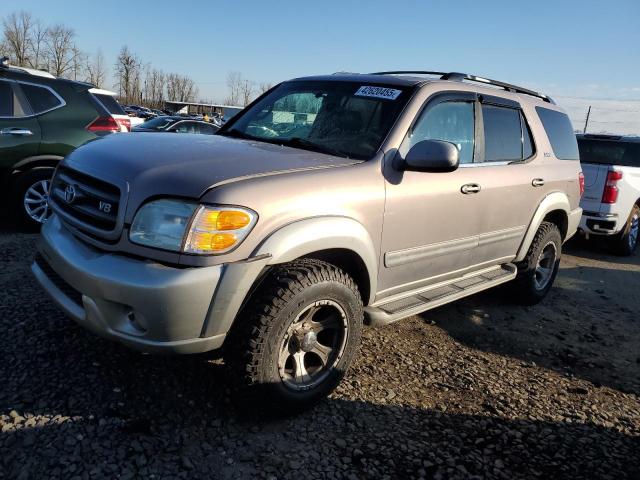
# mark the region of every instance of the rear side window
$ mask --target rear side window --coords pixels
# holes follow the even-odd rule
[[[567,160],[579,160],[579,153],[576,139],[571,122],[566,114],[545,108],[536,106],[536,110],[541,120],[555,155],[558,159]]]
[[[22,117],[29,114],[29,107],[25,104],[24,100],[17,96],[16,90],[11,82],[4,81],[0,81],[0,117]]]
[[[0,81],[0,117],[14,117],[14,103],[13,90],[10,83],[4,81]]]
[[[520,114],[519,110],[483,104],[482,111],[484,130],[485,152],[485,161],[505,161],[522,160],[523,151]]]
[[[47,88],[42,87],[29,84],[19,84],[33,110],[36,114],[48,111],[62,105],[61,100]]]
[[[581,162],[594,164],[617,165],[621,166],[640,167],[640,143],[580,138],[578,142],[580,157]]]
[[[115,115],[127,115],[121,106],[118,102],[117,102],[115,98],[109,95],[101,94],[93,94],[98,100],[106,109],[110,114]]]

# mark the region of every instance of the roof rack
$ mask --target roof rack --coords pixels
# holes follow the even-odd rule
[[[18,71],[32,75],[38,76],[42,77],[55,79],[56,77],[50,73],[45,71],[27,68],[25,67],[20,67],[14,66],[9,64],[9,58],[5,56],[0,59],[0,69]]]
[[[388,71],[371,73],[374,75],[396,75],[400,74],[425,75],[431,75],[440,76],[441,80],[457,81],[461,82],[465,80],[496,86],[511,92],[525,94],[540,98],[549,103],[556,104],[549,96],[538,92],[514,85],[499,81],[473,75],[457,72],[417,71],[419,70],[407,71]]]

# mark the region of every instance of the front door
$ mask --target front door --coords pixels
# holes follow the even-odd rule
[[[449,141],[458,147],[461,167],[452,172],[444,173],[411,172],[407,171],[387,174],[386,191],[386,203],[382,241],[382,254],[379,280],[380,298],[397,293],[417,288],[460,275],[473,263],[473,250],[477,247],[480,228],[480,215],[475,186],[475,169],[463,167],[473,163],[476,149],[476,94],[460,92],[439,95],[429,100],[418,119],[407,134],[397,154],[402,157],[418,142],[429,139]]]

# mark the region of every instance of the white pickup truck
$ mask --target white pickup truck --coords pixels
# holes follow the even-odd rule
[[[579,229],[587,235],[608,236],[616,252],[622,255],[632,255],[637,247],[640,222],[640,137],[630,137],[586,134],[577,136],[581,163],[585,181],[585,190],[580,206],[584,209]]]

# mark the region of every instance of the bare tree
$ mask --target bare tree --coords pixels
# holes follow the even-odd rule
[[[31,32],[34,22],[30,13],[23,11],[11,13],[3,22],[4,43],[8,53],[14,64],[21,66],[25,66],[29,65],[29,55],[31,39]]]
[[[226,104],[231,105],[237,105],[240,103],[242,95],[241,94],[243,80],[240,72],[233,71],[228,73],[227,78],[228,95],[225,101]]]
[[[49,61],[49,72],[56,76],[64,76],[69,72],[73,74],[74,64],[75,64],[78,51],[73,42],[75,32],[71,29],[60,24],[48,28],[46,39],[46,44]]]
[[[198,89],[193,80],[188,77],[173,73],[169,73],[166,77],[167,89],[167,96],[169,100],[172,100],[184,102],[193,102],[198,94]]]
[[[140,78],[141,62],[137,56],[129,50],[127,46],[123,46],[118,56],[115,66],[115,74],[116,84],[119,90],[119,95],[125,103],[137,102],[141,100]]]
[[[273,83],[269,82],[261,82],[258,87],[259,93],[260,94],[262,94],[274,87]]]
[[[103,54],[101,50],[98,50],[92,59],[88,57],[85,68],[86,72],[86,81],[95,85],[98,87],[103,87],[106,80],[107,72]]]
[[[241,97],[243,106],[247,106],[251,101],[253,96],[254,90],[254,82],[246,79],[244,79],[241,85]]]
[[[154,108],[161,108],[163,104],[166,81],[166,76],[163,71],[156,69],[147,69],[145,83],[145,96],[149,105]]]
[[[47,69],[47,64],[46,41],[48,33],[48,28],[43,23],[38,20],[36,20],[33,24],[32,30],[30,35],[29,48],[29,54],[28,63],[31,68],[40,69]]]

